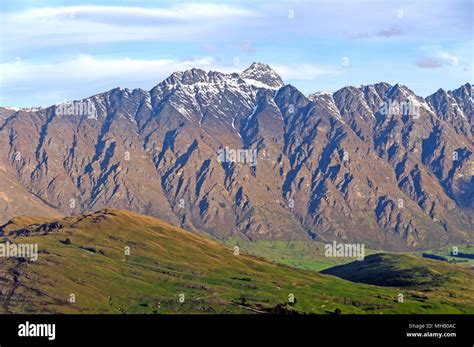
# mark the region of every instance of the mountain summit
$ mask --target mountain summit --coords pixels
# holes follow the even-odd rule
[[[280,76],[273,70],[271,69],[269,65],[258,62],[253,62],[250,67],[243,71],[239,76],[250,83],[260,82],[255,84],[261,83],[263,87],[267,87],[277,89],[285,85]]]

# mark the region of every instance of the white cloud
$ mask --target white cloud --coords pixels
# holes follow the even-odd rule
[[[188,59],[158,59],[154,60],[122,58],[117,59],[107,58],[98,58],[88,55],[79,55],[73,59],[54,63],[30,63],[26,61],[11,62],[0,64],[2,72],[0,76],[0,83],[5,87],[19,86],[24,84],[43,83],[53,82],[55,84],[65,81],[74,84],[86,80],[90,82],[101,81],[105,79],[121,81],[134,81],[138,79],[152,78],[156,84],[174,72],[190,69],[194,67],[206,70],[214,70],[229,73],[241,69],[236,67],[219,64],[211,57],[196,57]],[[339,74],[339,71],[326,69],[310,64],[287,65],[277,64],[270,64],[272,68],[286,80],[311,80],[318,76],[330,74]]]
[[[439,45],[431,45],[421,46],[420,49],[423,53],[432,57],[432,59],[436,59],[442,61],[446,65],[456,66],[459,65],[470,65],[472,61],[472,49],[473,45],[472,43],[465,45],[458,45],[454,51],[448,51]]]
[[[302,63],[304,64],[293,65],[295,66],[287,65],[279,65],[281,64],[271,65],[271,67],[285,80],[312,80],[320,76],[325,75],[336,75],[342,73],[342,71],[331,69],[326,69],[315,65]]]
[[[450,60],[448,61],[452,63],[454,62],[458,62],[458,57],[448,52],[440,50],[439,50],[435,52],[435,56],[446,60]]]
[[[0,103],[9,104],[8,100],[15,96],[22,95],[25,102],[39,106],[47,106],[66,99],[79,99],[117,87],[150,89],[174,72],[190,69],[194,67],[210,70],[228,70],[228,68],[218,66],[212,58],[206,57],[199,57],[183,60],[164,59],[148,60],[123,58],[119,59],[99,59],[89,55],[81,55],[73,59],[55,63],[30,63],[26,61],[12,62],[0,64],[0,83],[2,90]]]
[[[41,63],[33,64],[26,62],[13,63],[13,62],[1,64],[2,73],[0,82],[5,86],[16,84],[54,81],[54,83],[61,83],[61,81],[68,81],[68,83],[78,83],[84,80],[92,82],[107,79],[117,79],[119,80],[141,78],[144,76],[156,76],[157,79],[162,78],[178,70],[185,70],[194,67],[200,67],[204,68],[214,65],[213,59],[208,57],[203,57],[186,60],[177,60],[167,59],[149,60],[131,59],[127,58],[119,59],[98,59],[88,55],[81,55],[76,58],[58,63]]]
[[[92,5],[80,6],[51,7],[39,8],[35,8],[13,15],[13,18],[17,20],[32,20],[47,21],[54,18],[59,19],[66,19],[64,18],[75,19],[84,15],[98,15],[103,19],[107,17],[121,16],[146,18],[153,18],[196,19],[202,17],[253,17],[258,14],[250,10],[230,5],[206,3],[189,3],[187,4],[179,4],[169,8],[155,8],[124,6],[96,6]],[[90,19],[95,17],[87,17]]]
[[[159,59],[99,58],[89,55],[80,55],[72,59],[59,62],[33,63],[26,61],[11,62],[0,64],[1,71],[0,80],[5,95],[21,92],[27,95],[34,93],[40,101],[37,105],[46,106],[65,99],[76,99],[90,96],[93,93],[98,93],[119,86],[129,88],[137,88],[150,89],[174,72],[186,70],[196,67],[206,71],[213,70],[227,73],[238,72],[246,67],[239,68],[229,65],[222,65],[214,59],[206,56],[187,59]],[[283,80],[287,82],[295,80],[311,80],[321,75],[338,74],[338,71],[329,70],[310,64],[301,64],[293,66],[277,64],[269,65],[282,76]],[[96,89],[92,92],[91,85]]]
[[[445,6],[437,3],[429,6],[418,2],[400,5],[400,7],[392,6],[377,2],[355,3],[345,0],[341,2],[321,1],[317,3],[298,1],[290,4],[295,12],[295,19],[288,20],[288,4],[267,2],[257,3],[228,4],[206,3],[184,3],[163,5],[159,7],[117,6],[98,6],[88,5],[33,8],[17,12],[2,12],[2,32],[0,43],[4,50],[4,56],[21,55],[25,52],[40,48],[48,49],[53,46],[61,48],[66,45],[133,42],[181,42],[202,44],[230,42],[237,45],[241,42],[251,39],[253,44],[263,40],[270,42],[292,37],[373,38],[391,40],[408,40],[416,36],[427,38],[440,38],[444,35],[451,37],[452,30],[458,35],[465,36],[468,25],[464,24],[448,25],[452,23],[463,23],[459,18],[461,10],[455,5]],[[403,20],[397,17],[397,10],[404,10]],[[439,15],[453,12],[449,17]]]
[[[259,17],[258,13],[252,10],[232,5],[220,4],[192,3],[160,8],[156,7],[151,8],[122,6],[73,6],[34,8],[21,12],[2,13],[2,20],[3,24],[1,40],[5,50],[24,50],[35,45],[39,47],[81,44],[122,42],[127,41],[160,41],[173,42],[177,40],[183,40],[190,41],[210,35],[215,35],[232,29],[232,23],[239,20]]]

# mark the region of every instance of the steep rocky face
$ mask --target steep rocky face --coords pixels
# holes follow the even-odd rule
[[[461,133],[472,141],[473,131],[471,127],[473,114],[472,103],[470,95],[471,86],[467,84],[456,90],[447,92],[441,89],[427,98],[428,102],[436,112],[438,116],[449,123],[457,133]]]
[[[359,87],[346,87],[334,93],[316,93],[307,97],[290,85],[284,85],[281,79],[267,64],[255,63],[242,73],[226,74],[195,69],[174,73],[150,91],[117,89],[60,107],[54,106],[34,112],[19,111],[8,115],[0,127],[0,155],[4,164],[1,168],[11,184],[0,183],[0,219],[4,221],[27,210],[43,215],[60,213],[65,215],[109,207],[127,209],[155,216],[196,231],[206,231],[220,238],[236,235],[251,239],[318,240],[342,240],[364,242],[373,247],[395,250],[433,247],[450,242],[472,241],[473,185],[472,101],[470,84],[451,92],[439,91],[425,100],[404,86],[384,83]]]

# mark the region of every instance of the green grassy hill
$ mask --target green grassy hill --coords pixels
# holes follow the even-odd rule
[[[217,242],[169,225],[157,219],[125,211],[109,209],[54,221],[20,218],[2,228],[3,241],[38,244],[40,254],[37,263],[13,258],[0,258],[0,313],[265,313],[279,312],[330,313],[340,310],[345,313],[474,313],[473,290],[453,290],[453,297],[435,287],[423,294],[427,298],[407,297],[403,304],[396,301],[400,288],[382,287],[353,282],[307,270],[298,269],[243,254],[235,255],[233,249]],[[471,281],[459,283],[473,288]],[[291,304],[288,300],[293,294],[296,302]],[[76,302],[70,302],[73,294]],[[432,269],[438,269],[435,262]],[[129,249],[130,255],[124,253]]]
[[[446,302],[456,297],[459,304],[472,305],[474,294],[474,271],[466,269],[447,263],[404,254],[377,253],[368,256],[362,261],[356,261],[346,264],[340,265],[321,271],[322,274],[333,275],[353,282],[388,287],[398,287],[401,291],[418,300],[423,302],[431,299],[439,304]]]

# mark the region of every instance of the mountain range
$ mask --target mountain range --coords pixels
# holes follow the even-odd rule
[[[248,240],[303,240],[359,242],[373,249],[400,251],[433,248],[449,244],[472,243],[474,236],[474,175],[473,152],[474,118],[472,85],[468,83],[452,91],[440,90],[424,99],[404,85],[383,83],[345,87],[333,93],[322,92],[305,95],[292,85],[288,85],[266,64],[254,63],[241,73],[228,74],[197,69],[174,73],[150,90],[118,88],[70,103],[37,109],[0,108],[0,223],[7,223],[12,217],[25,214],[51,218],[58,218],[104,208],[126,209],[159,218],[171,224],[221,239],[236,237]],[[255,153],[254,163],[239,159],[239,155],[218,156],[224,150],[228,153]]]

